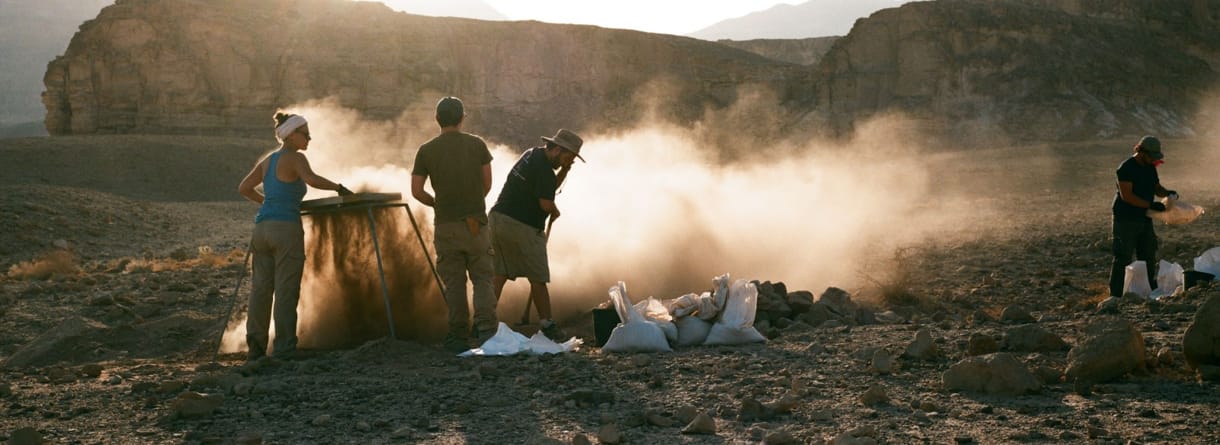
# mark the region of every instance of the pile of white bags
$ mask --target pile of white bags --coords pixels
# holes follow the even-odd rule
[[[1134,293],[1144,298],[1157,299],[1169,295],[1175,295],[1183,291],[1184,281],[1184,270],[1180,265],[1163,260],[1159,260],[1158,265],[1157,281],[1158,287],[1154,292],[1151,288],[1147,272],[1147,264],[1143,261],[1136,261],[1125,267],[1124,287],[1123,294]]]
[[[753,327],[759,292],[754,284],[746,280],[739,280],[731,284],[729,275],[725,274],[713,279],[713,290],[698,295],[691,293],[663,303],[651,297],[634,306],[627,294],[625,282],[620,282],[609,289],[609,294],[622,322],[613,330],[602,350],[610,352],[657,352],[672,351],[671,346],[714,345],[730,345],[765,342],[766,338]]]

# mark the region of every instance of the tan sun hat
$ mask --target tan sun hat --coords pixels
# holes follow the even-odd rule
[[[571,131],[564,129],[560,129],[554,137],[541,137],[542,140],[553,143],[574,153],[583,162],[587,162],[580,154],[580,150],[583,144],[583,139]]]

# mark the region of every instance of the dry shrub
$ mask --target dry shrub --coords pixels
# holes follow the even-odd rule
[[[55,250],[29,261],[21,262],[10,267],[7,276],[13,279],[30,279],[43,280],[58,275],[70,275],[78,273],[79,269],[75,256],[72,252],[65,250]]]
[[[244,260],[245,251],[238,249],[234,249],[226,253],[217,253],[208,246],[201,246],[197,249],[199,253],[196,258],[176,259],[172,258],[155,258],[157,257],[131,259],[124,268],[124,273],[141,273],[189,270],[201,267],[206,267],[216,269],[223,268],[235,263],[239,263]]]
[[[912,247],[902,247],[894,250],[892,256],[879,262],[883,264],[866,264],[865,270],[860,273],[861,279],[868,284],[865,290],[869,296],[875,299],[877,304],[885,308],[889,308],[905,306],[922,306],[927,301],[912,290],[915,275],[919,270],[920,266],[916,249]]]
[[[1108,283],[1093,283],[1086,285],[1087,292],[1081,299],[1069,302],[1070,309],[1080,311],[1087,311],[1095,309],[1099,303],[1109,297],[1109,287]]]
[[[216,253],[208,246],[201,246],[199,249],[199,257],[191,262],[195,262],[195,266],[202,266],[214,268],[223,268],[235,263],[242,261],[244,259],[245,251],[240,249],[233,249],[226,253]]]

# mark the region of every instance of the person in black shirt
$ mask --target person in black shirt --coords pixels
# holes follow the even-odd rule
[[[544,146],[531,148],[522,154],[509,173],[504,186],[489,216],[495,272],[493,279],[495,295],[498,300],[507,281],[524,276],[530,283],[530,300],[537,309],[543,334],[557,342],[567,341],[567,335],[557,326],[552,318],[550,301],[547,285],[550,279],[546,247],[551,223],[561,215],[554,201],[556,190],[570,170],[575,159],[579,157],[583,140],[571,131],[561,128],[553,138],[543,137]]]
[[[1125,269],[1132,261],[1133,252],[1137,260],[1146,261],[1149,284],[1153,290],[1157,290],[1157,254],[1158,242],[1151,219],[1147,215],[1148,210],[1165,211],[1164,204],[1156,201],[1155,197],[1171,197],[1177,200],[1177,192],[1164,188],[1160,183],[1156,168],[1164,157],[1159,139],[1152,136],[1145,136],[1134,147],[1134,154],[1122,163],[1117,170],[1117,191],[1112,205],[1113,217],[1113,261],[1110,276],[1110,297],[1122,297],[1125,278]]]

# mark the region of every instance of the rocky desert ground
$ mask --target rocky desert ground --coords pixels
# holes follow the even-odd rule
[[[1109,263],[1109,209],[1113,169],[1129,152],[1130,140],[937,152],[940,188],[971,193],[980,202],[1003,204],[986,226],[961,221],[965,241],[927,242],[894,251],[892,267],[841,291],[779,287],[790,276],[744,277],[765,282],[756,325],[770,341],[751,345],[681,347],[670,353],[612,354],[593,346],[592,323],[587,315],[564,320],[564,326],[587,341],[578,351],[561,355],[459,358],[428,342],[375,339],[345,348],[311,350],[298,360],[245,362],[243,354],[214,355],[252,225],[253,205],[238,201],[233,187],[267,141],[169,136],[92,136],[0,140],[0,439],[15,444],[187,443],[191,444],[384,443],[486,444],[681,443],[804,443],[815,444],[996,443],[1201,444],[1217,442],[1219,388],[1185,363],[1183,338],[1202,304],[1220,292],[1206,285],[1153,303],[1129,298],[1102,306]],[[1213,167],[1220,156],[1206,141],[1165,141],[1171,153],[1162,180],[1196,205],[1220,209],[1220,190]],[[1162,258],[1190,268],[1194,257],[1220,244],[1220,221],[1210,212],[1188,226],[1158,226]]]

